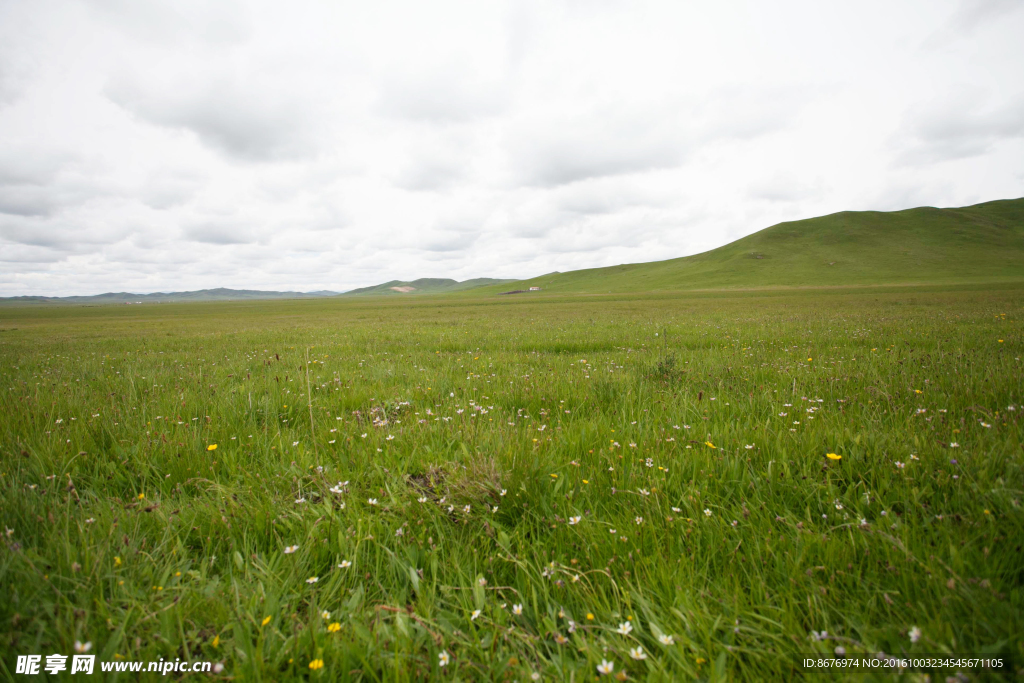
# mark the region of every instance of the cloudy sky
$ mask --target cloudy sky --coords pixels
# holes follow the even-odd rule
[[[0,295],[167,291],[217,287],[340,291],[393,279],[425,277],[529,277],[548,272],[676,257],[705,251],[778,222],[848,209],[892,210],[922,205],[953,206],[1024,195],[1024,6],[1020,0],[661,2],[602,0],[398,2],[151,0],[0,0]]]

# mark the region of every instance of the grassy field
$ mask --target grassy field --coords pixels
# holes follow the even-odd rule
[[[515,283],[517,290],[537,286],[548,292],[606,293],[695,290],[720,288],[811,287],[944,283],[1018,282],[1024,272],[1024,199],[994,201],[967,207],[942,209],[925,207],[893,212],[849,211],[775,225],[703,254],[649,263],[632,264],[551,274]],[[511,288],[501,284],[466,294],[498,293]]]
[[[0,309],[0,524],[5,532],[0,559],[0,670],[13,678],[15,654],[74,653],[74,642],[90,643],[99,660],[192,659],[224,663],[220,677],[247,680],[613,680],[774,680],[813,676],[863,678],[863,669],[813,675],[799,666],[805,653],[968,654],[1004,657],[1013,672],[1024,666],[1023,379],[1024,286],[890,288],[570,297],[368,299]],[[936,681],[956,672],[929,670]],[[993,674],[962,668],[972,679]]]

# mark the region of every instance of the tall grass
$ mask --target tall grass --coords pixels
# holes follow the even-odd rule
[[[311,301],[133,307],[0,309],[1,524],[6,535],[0,563],[0,647],[8,673],[16,654],[71,652],[75,641],[90,642],[101,659],[204,659],[225,663],[224,675],[250,680],[406,680],[440,677],[468,680],[580,680],[596,676],[602,660],[634,679],[776,679],[801,675],[802,653],[985,653],[1022,666],[1022,349],[1022,291],[979,289],[530,300]]]

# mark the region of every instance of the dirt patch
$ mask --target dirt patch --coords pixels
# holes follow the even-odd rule
[[[410,487],[434,501],[438,500],[444,493],[444,484],[448,475],[445,471],[432,465],[426,472],[415,474],[407,475],[406,480]]]
[[[406,483],[420,494],[436,502],[443,497],[450,497],[452,504],[463,504],[467,502],[480,504],[497,500],[501,487],[501,469],[492,457],[478,456],[462,464],[453,462],[446,467],[430,466],[425,472],[407,475]]]
[[[390,289],[397,292],[406,293],[410,292],[415,291],[416,288],[409,286],[396,286],[394,287],[390,287]]]

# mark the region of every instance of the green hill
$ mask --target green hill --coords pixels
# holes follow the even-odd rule
[[[968,207],[943,209],[925,207],[893,212],[845,212],[775,225],[716,249],[696,255],[661,261],[549,274],[512,284],[475,290],[473,294],[494,294],[536,286],[544,292],[614,292],[732,288],[979,282],[1024,280],[1024,198],[989,202]]]
[[[421,278],[413,281],[392,281],[373,286],[356,289],[344,293],[345,296],[354,295],[393,295],[430,294],[445,293],[468,290],[491,285],[499,285],[517,281],[489,278],[478,278],[459,282],[453,279],[433,278]]]

